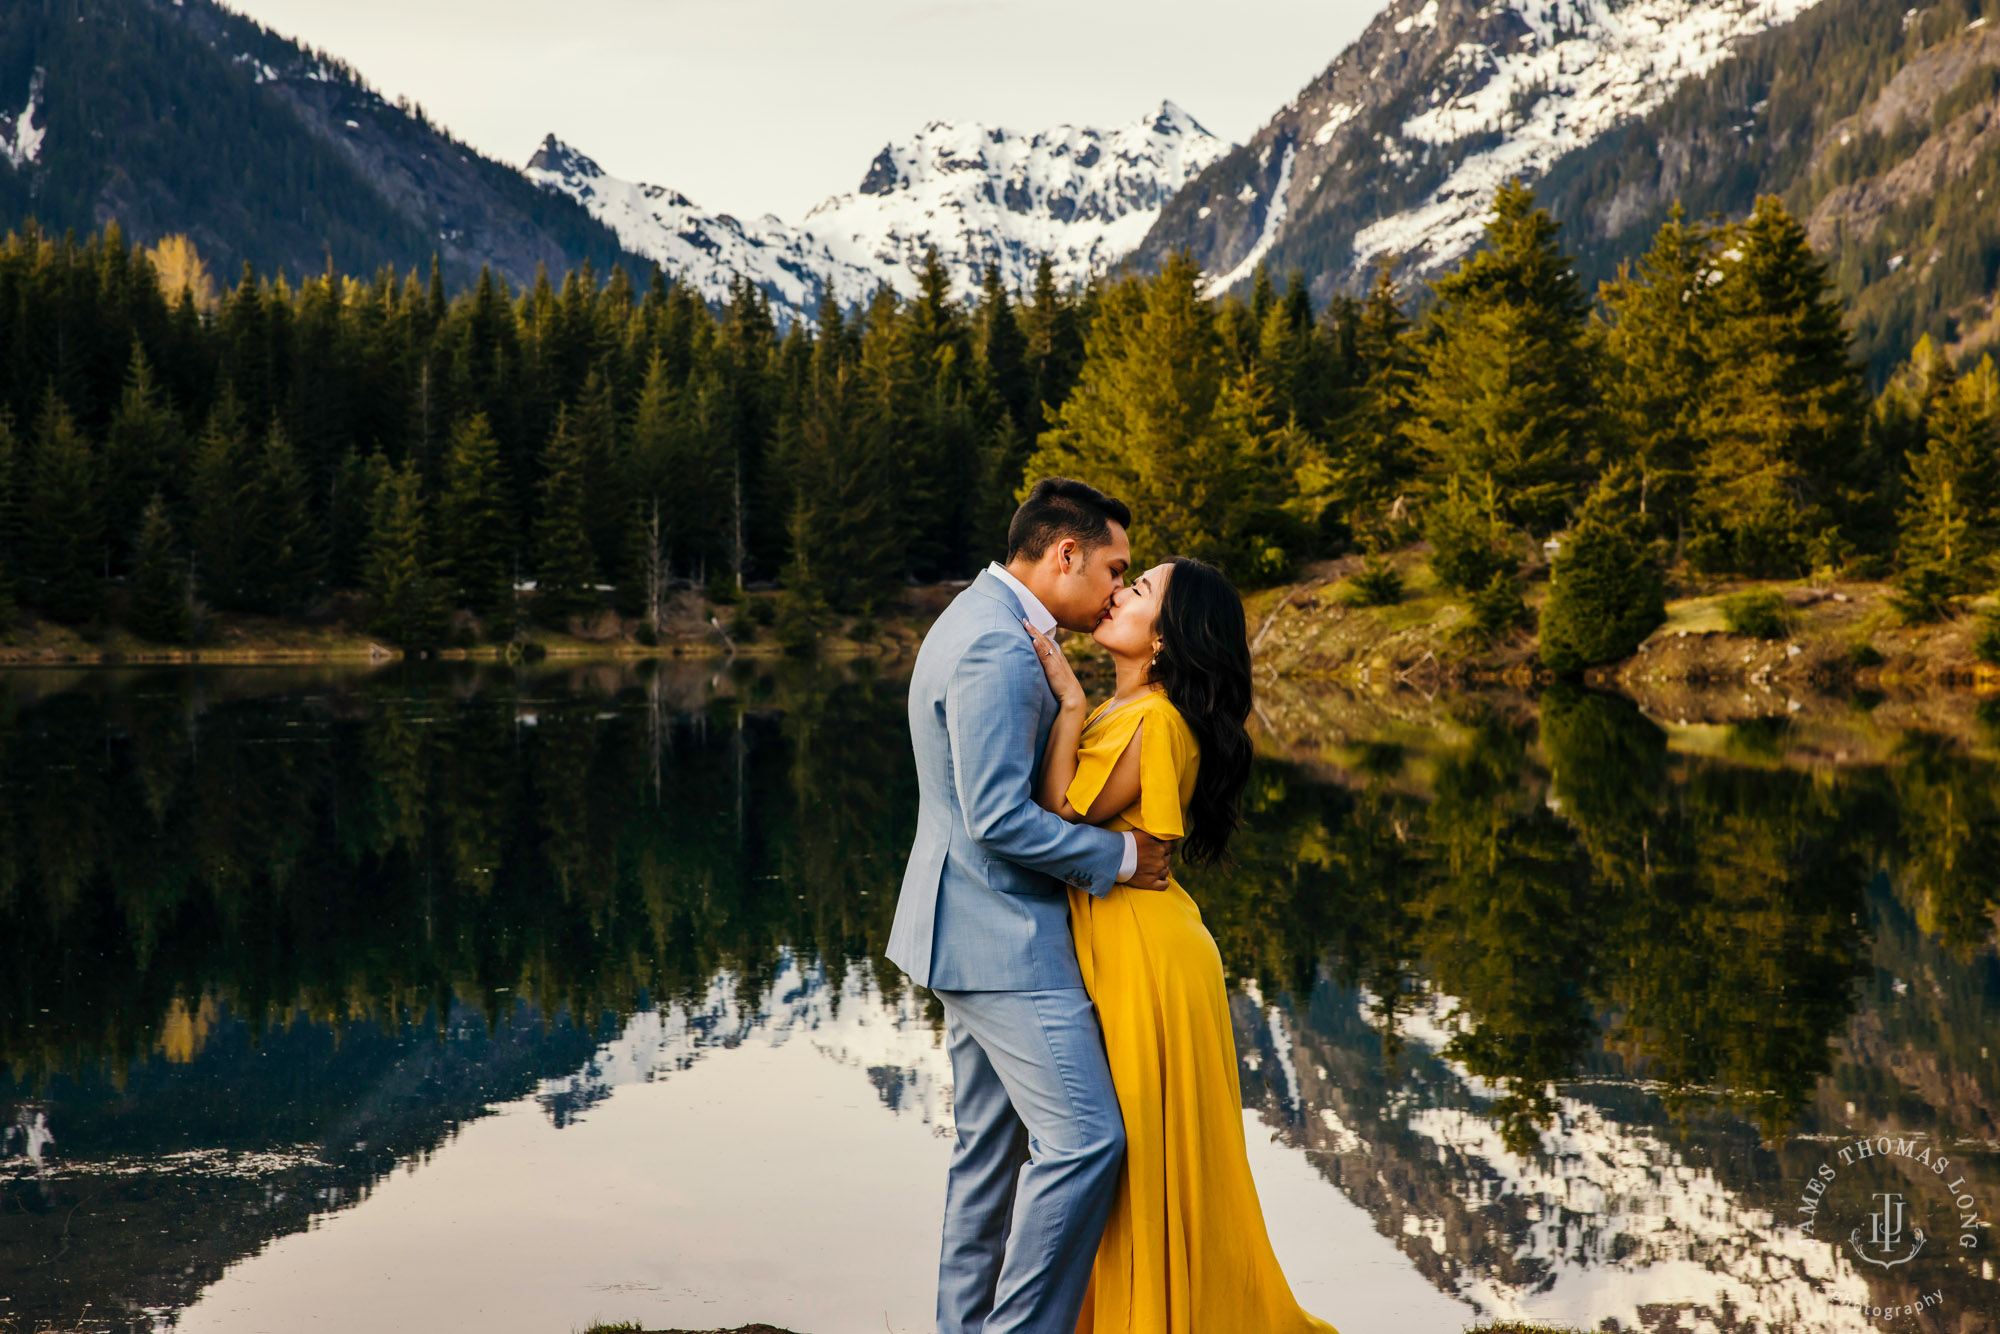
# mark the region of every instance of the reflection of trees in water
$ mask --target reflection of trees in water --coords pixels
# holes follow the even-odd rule
[[[640,682],[615,695],[582,695],[499,677],[470,692],[442,673],[411,673],[315,698],[211,700],[196,714],[172,677],[110,696],[59,693],[12,717],[0,743],[0,901],[0,1056],[21,1083],[102,1062],[117,1068],[159,1045],[167,1013],[218,999],[254,1024],[304,1014],[331,1027],[361,1017],[389,1024],[460,1001],[492,1010],[524,996],[550,1011],[627,1013],[640,997],[696,994],[723,965],[757,986],[787,944],[837,960],[870,957],[886,930],[914,817],[899,685],[860,679],[759,678],[742,688],[738,705],[668,718],[662,738]]]
[[[57,1107],[58,1161],[167,1151],[139,1127],[173,1125],[185,1147],[310,1149],[305,1180],[356,1194],[399,1156],[428,1152],[464,1116],[588,1055],[589,1031],[502,1058],[491,1079],[426,1074],[461,1027],[507,1034],[520,1001],[542,1014],[621,1020],[649,1000],[699,1002],[726,972],[744,1005],[760,1003],[794,958],[872,969],[877,991],[896,1001],[902,980],[881,958],[915,816],[901,682],[791,668],[724,679],[402,670],[271,699],[217,688],[211,675],[84,679],[17,705],[0,693],[0,1050],[17,1096]],[[1788,1180],[1796,1150],[1763,1144],[1803,1128],[1885,1125],[1992,1137],[2000,1089],[1985,1033],[2000,986],[1991,945],[2000,807],[1992,763],[1933,739],[1907,740],[1896,767],[1812,771],[1677,754],[1633,708],[1595,695],[1550,694],[1535,713],[1460,702],[1444,728],[1349,746],[1336,783],[1306,766],[1260,763],[1233,869],[1188,877],[1233,974],[1312,1002],[1297,1075],[1307,1088],[1345,1088],[1351,1194],[1368,1203],[1364,1163],[1407,1188],[1459,1189],[1486,1169],[1421,1167],[1430,1142],[1396,1110],[1426,1105],[1489,1127],[1507,1152],[1535,1156],[1580,1076],[1628,1082],[1595,1100],[1611,1118],[1657,1119],[1745,1179]],[[303,1222],[311,1208],[255,1205],[253,1189],[186,1187],[188,1236],[158,1248],[161,1267],[193,1262],[194,1235],[225,1213],[241,1233],[215,1264]],[[1489,1262],[1532,1285],[1519,1202],[1470,1209],[1426,1272]],[[34,1249],[56,1234],[42,1225],[84,1198],[59,1180],[9,1185],[3,1227]],[[99,1186],[77,1218],[109,1228],[138,1197]],[[202,1105],[269,1070],[235,1121]],[[350,1063],[321,1064],[303,1045],[338,1036]],[[404,1129],[354,1131],[391,1106]],[[215,1022],[246,1030],[218,1044]]]
[[[1342,784],[1307,784],[1283,765],[1264,765],[1250,789],[1248,825],[1233,870],[1196,879],[1192,887],[1233,971],[1304,994],[1322,953],[1336,980],[1365,988],[1395,1061],[1399,1014],[1430,991],[1454,1000],[1449,1057],[1505,1091],[1490,1109],[1511,1148],[1526,1149],[1551,1110],[1549,1087],[1598,1062],[1600,1045],[1628,1072],[1660,1082],[1678,1116],[1712,1105],[1747,1115],[1771,1138],[1785,1135],[1824,1077],[1872,969],[1867,884],[1880,872],[1923,924],[1969,957],[1991,940],[1995,900],[1985,843],[2000,826],[1992,765],[1936,742],[1911,742],[1898,768],[1811,772],[1670,755],[1664,735],[1624,701],[1566,691],[1544,697],[1537,726],[1464,704],[1451,741],[1422,754],[1380,755]]]

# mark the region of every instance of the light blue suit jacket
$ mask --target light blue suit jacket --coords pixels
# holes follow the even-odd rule
[[[1082,986],[1068,921],[1066,884],[1103,896],[1115,883],[1125,848],[1123,836],[1088,825],[1072,824],[1035,804],[1031,790],[1058,707],[1023,624],[1024,613],[1017,595],[989,572],[984,572],[948,606],[922,642],[909,689],[909,719],[921,793],[918,826],[892,926],[887,955],[918,984],[939,990],[1036,990]]]

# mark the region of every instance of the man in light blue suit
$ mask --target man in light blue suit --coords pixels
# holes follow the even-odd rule
[[[1023,624],[1088,632],[1100,621],[1129,564],[1128,508],[1080,481],[1045,479],[1036,486],[1009,524],[1007,564],[990,566],[947,609],[925,637],[910,684],[909,714],[920,788],[918,829],[892,926],[888,957],[943,1003],[954,1077],[957,1138],[948,1178],[938,1299],[939,1334],[1072,1334],[1121,1166],[1125,1136],[1096,1016],[1081,979],[1068,923],[1067,886],[1102,896],[1120,879],[1141,888],[1166,888],[1169,846],[1146,836],[1069,823],[1036,805],[1031,788],[1058,707]]]

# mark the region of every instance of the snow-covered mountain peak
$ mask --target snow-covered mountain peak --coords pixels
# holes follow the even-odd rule
[[[829,289],[843,304],[863,300],[881,281],[874,273],[843,262],[810,235],[769,215],[746,224],[729,214],[707,212],[673,188],[615,178],[588,156],[550,133],[528,162],[525,172],[536,184],[573,198],[613,230],[628,249],[657,261],[666,272],[694,287],[706,301],[726,300],[732,278],[740,274],[764,290],[780,311],[809,318]]]
[[[1370,260],[1394,253],[1408,275],[1423,276],[1448,268],[1478,243],[1496,188],[1511,176],[1538,179],[1560,159],[1665,104],[1676,88],[1717,68],[1746,38],[1794,20],[1818,0],[1391,0],[1363,33],[1250,140],[1170,204],[1135,259],[1154,265],[1179,249],[1191,250],[1220,290],[1246,281],[1258,263],[1306,269],[1320,296],[1365,285]]]
[[[1042,254],[1050,256],[1060,282],[1078,282],[1121,261],[1144,236],[1169,198],[1230,148],[1179,106],[1168,100],[1134,122],[1108,130],[1066,125],[1030,135],[974,122],[932,121],[911,137],[885,145],[870,163],[855,191],[826,200],[795,227],[769,215],[746,226],[727,214],[705,213],[675,190],[612,178],[588,157],[551,134],[528,162],[527,174],[543,186],[570,195],[618,232],[622,241],[712,298],[726,292],[732,271],[753,279],[789,314],[808,316],[829,288],[844,304],[863,300],[882,282],[910,294],[925,253],[935,247],[961,297],[975,293],[987,265],[997,265],[1008,287],[1029,287]]]

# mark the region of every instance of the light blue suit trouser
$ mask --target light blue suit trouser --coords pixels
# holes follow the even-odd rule
[[[955,1086],[954,1109],[957,1137],[948,1177],[938,1303],[939,1334],[1072,1334],[1117,1182],[1125,1145],[1123,1125],[1094,1008],[1084,989],[935,992],[944,1008]]]

